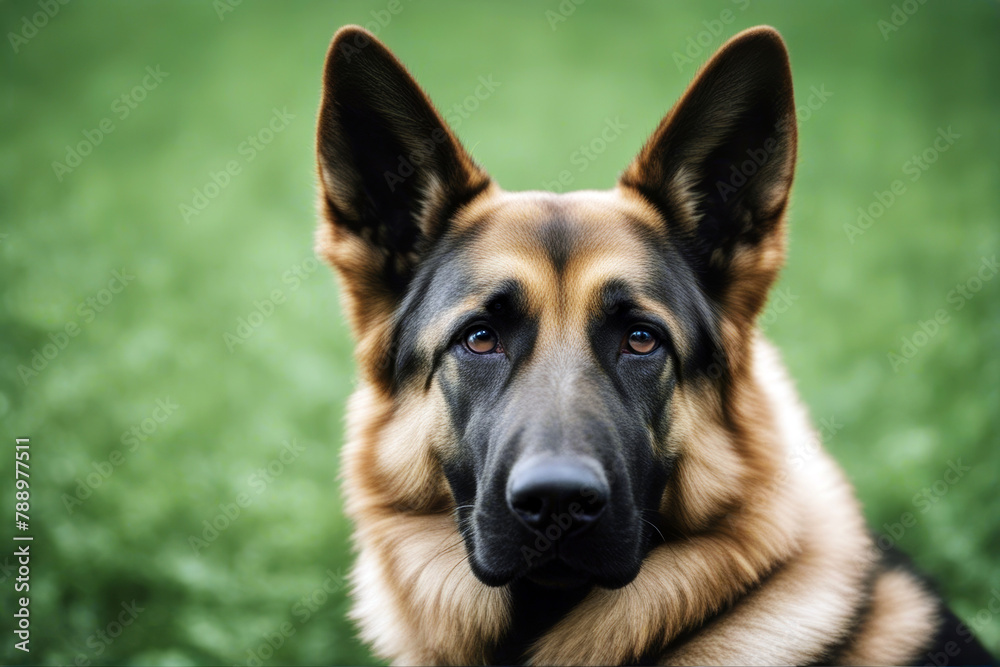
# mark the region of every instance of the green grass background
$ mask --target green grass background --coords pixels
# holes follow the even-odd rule
[[[15,53],[7,36],[0,48],[0,416],[0,498],[13,505],[13,438],[32,437],[32,654],[12,649],[13,558],[0,549],[3,640],[0,661],[57,664],[245,664],[256,655],[266,664],[372,663],[346,619],[347,593],[339,581],[352,559],[337,481],[344,403],[352,385],[351,349],[333,280],[324,266],[305,273],[296,288],[286,272],[312,267],[315,214],[313,135],[323,57],[332,32],[347,22],[372,22],[390,3],[263,3],[246,0],[220,17],[212,3],[69,3]],[[456,130],[478,160],[508,189],[536,189],[570,169],[574,188],[608,188],[708,54],[738,29],[765,22],[780,28],[791,52],[799,105],[813,86],[833,94],[801,123],[799,165],[791,216],[790,258],[780,284],[795,300],[766,321],[815,417],[836,422],[828,446],[855,483],[872,526],[884,532],[908,511],[916,520],[897,540],[937,580],[957,611],[1000,654],[1000,617],[987,607],[1000,596],[999,449],[1000,279],[990,280],[958,311],[947,295],[1000,247],[1000,14],[995,2],[927,2],[885,39],[877,22],[890,20],[891,2],[849,2],[557,3],[436,3],[402,0],[402,11],[378,30],[443,110],[473,94],[482,75],[501,84]],[[116,128],[60,183],[51,165],[106,117]],[[843,228],[898,178],[907,191],[852,244]],[[243,170],[187,225],[178,209],[233,159]],[[942,308],[950,317],[907,364],[894,372],[887,357]],[[949,127],[961,137],[914,183],[902,165]],[[71,321],[81,329],[39,374],[24,382],[17,370]],[[188,539],[245,492],[253,501],[197,555]],[[295,117],[252,162],[240,155],[239,144],[266,125],[276,107]],[[223,339],[275,289],[286,299],[232,352]],[[133,452],[120,439],[167,398],[180,406]],[[156,65],[169,75],[123,120],[111,108]],[[71,514],[62,500],[118,450],[124,460]],[[573,153],[599,135],[607,117],[628,126],[583,172]],[[90,321],[77,308],[105,288],[117,268],[136,278]],[[37,2],[2,2],[3,35],[23,29],[22,18],[40,12]],[[109,645],[98,636],[133,599],[144,611]],[[277,459],[286,440],[303,450],[261,489],[255,472]],[[939,482],[932,505],[914,499],[959,460],[971,469],[952,484]],[[678,66],[673,58],[712,26],[692,64]],[[260,649],[284,624],[295,631],[272,656]],[[548,19],[561,7],[569,15],[553,29]],[[12,507],[0,533],[10,545]]]

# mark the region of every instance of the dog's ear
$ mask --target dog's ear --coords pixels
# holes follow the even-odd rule
[[[456,210],[490,185],[490,179],[472,160],[402,64],[371,34],[358,26],[347,26],[335,33],[327,55],[317,135],[317,148],[322,210],[325,217],[318,234],[318,249],[338,270],[344,282],[349,317],[357,334],[377,323],[387,321],[423,255],[443,233]]]
[[[623,175],[620,183],[643,194],[664,215],[670,235],[690,262],[708,295],[741,327],[750,326],[766,300],[768,290],[780,268],[784,254],[783,220],[794,170],[797,137],[791,75],[787,52],[781,37],[772,27],[757,27],[734,36],[708,61]]]

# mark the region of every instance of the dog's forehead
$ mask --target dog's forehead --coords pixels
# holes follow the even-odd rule
[[[477,279],[485,282],[515,278],[524,284],[529,293],[542,298],[559,294],[593,295],[593,290],[612,280],[638,284],[644,281],[657,257],[655,248],[664,231],[655,210],[639,198],[619,189],[606,191],[581,191],[564,194],[540,192],[499,193],[471,206],[456,222],[456,230],[470,238],[464,250],[464,262]]]

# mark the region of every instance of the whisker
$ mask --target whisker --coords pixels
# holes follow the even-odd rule
[[[434,555],[431,560],[438,558],[447,554],[451,551],[460,546],[464,546],[464,538],[460,538],[451,544],[436,551]]]
[[[661,539],[664,543],[667,541],[663,534],[660,530],[655,524],[644,518],[640,517],[642,521],[653,527],[656,532],[660,535]]]
[[[438,546],[439,548],[448,540],[454,536],[449,533],[442,538]],[[434,557],[441,554],[445,553],[454,547],[454,544],[448,547],[442,548],[436,553]],[[458,543],[463,542],[461,536]]]
[[[463,557],[458,560],[449,570],[444,579],[447,580],[455,570],[458,566],[464,563],[468,560],[468,554],[466,553]]]
[[[461,510],[466,509],[474,509],[474,505],[462,505],[456,507],[450,511],[450,515],[451,514],[461,519]]]

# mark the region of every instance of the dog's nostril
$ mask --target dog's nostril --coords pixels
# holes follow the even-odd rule
[[[511,502],[514,511],[523,516],[530,517],[539,516],[543,514],[545,507],[545,502],[541,497],[531,496],[513,498]]]
[[[597,517],[603,510],[607,502],[606,491],[588,487],[575,494],[568,500],[567,507],[572,514],[578,519],[592,519]]]
[[[507,498],[510,509],[527,526],[537,529],[552,523],[562,526],[572,526],[575,530],[593,522],[600,516],[608,502],[609,491],[604,476],[595,470],[597,464],[587,465],[579,458],[559,457],[539,457],[516,465],[509,478]]]

